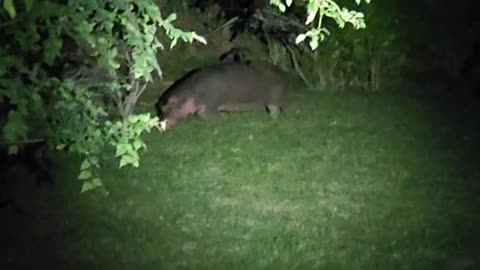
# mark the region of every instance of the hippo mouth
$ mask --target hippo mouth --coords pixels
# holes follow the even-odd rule
[[[165,120],[159,122],[159,128],[161,132],[166,131],[167,127],[167,119],[163,119]]]

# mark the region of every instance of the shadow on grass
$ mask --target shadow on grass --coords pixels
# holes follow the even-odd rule
[[[437,141],[437,145],[444,148],[444,151],[450,155],[451,165],[454,169],[451,180],[456,180],[448,182],[448,187],[452,195],[452,200],[458,200],[460,203],[457,212],[455,225],[452,229],[452,234],[458,234],[458,248],[459,252],[465,252],[476,260],[476,267],[480,267],[480,263],[477,256],[480,252],[480,98],[461,96],[452,93],[448,94],[438,95],[428,97],[424,96],[420,98],[421,102],[425,105],[431,120],[432,128],[437,136],[431,139]]]

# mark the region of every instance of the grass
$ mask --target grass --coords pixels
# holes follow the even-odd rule
[[[143,154],[141,168],[117,170],[113,161],[101,174],[111,193],[107,198],[95,193],[79,195],[80,183],[72,180],[78,165],[65,162],[54,189],[18,190],[18,199],[32,213],[31,217],[10,217],[1,236],[8,245],[6,267],[34,265],[39,269],[478,269],[479,235],[476,230],[480,222],[477,194],[480,172],[475,166],[478,159],[477,129],[479,124],[465,105],[460,106],[466,113],[457,110],[447,111],[454,103],[426,103],[421,99],[404,96],[381,94],[325,94],[313,92],[297,91],[286,118],[275,121],[269,119],[267,114],[243,113],[224,115],[210,124],[195,118],[184,121],[171,130],[162,134],[155,132],[147,136],[148,151]],[[143,101],[146,109],[154,103],[153,97]]]

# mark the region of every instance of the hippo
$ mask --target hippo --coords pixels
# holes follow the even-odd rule
[[[273,119],[277,119],[281,113],[285,114],[284,109],[288,96],[288,89],[286,81],[279,70],[269,64],[260,63],[225,62],[190,71],[166,90],[159,98],[155,105],[160,120],[162,130],[170,128],[180,120],[184,119],[191,115],[197,115],[204,119],[208,119],[219,112],[237,112],[266,109]]]

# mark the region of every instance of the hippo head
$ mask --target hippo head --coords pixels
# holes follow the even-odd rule
[[[175,96],[170,96],[167,101],[159,101],[156,105],[158,116],[160,120],[161,129],[165,130],[171,128],[174,124],[190,115],[195,113],[198,109],[194,102],[193,98],[182,99],[182,98]]]

